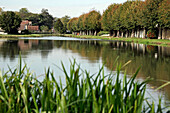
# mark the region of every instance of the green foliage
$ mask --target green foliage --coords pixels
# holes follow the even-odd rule
[[[71,31],[72,32],[73,31],[74,32],[78,30],[78,25],[77,27],[78,23],[78,18],[74,18],[70,19],[70,20],[67,24],[67,29]]]
[[[32,21],[32,25],[34,26],[38,26],[40,22],[40,19],[38,14],[32,14],[28,17],[26,18],[30,21]]]
[[[88,32],[86,31],[91,31],[92,35],[93,34],[101,29],[101,24],[100,20],[101,22],[101,17],[100,13],[94,10],[90,11],[89,13],[83,14],[80,16],[78,17],[80,18],[72,18],[68,23],[67,28],[72,31],[83,31]]]
[[[101,23],[102,21],[102,27],[104,30],[111,31],[115,29],[114,24],[115,20],[114,22],[115,17],[114,19],[115,11],[118,9],[119,5],[120,4],[113,4],[109,6],[104,12],[102,16]]]
[[[70,18],[67,14],[66,16],[65,16],[61,18],[61,22],[63,23],[63,27],[65,28],[63,28],[65,32],[67,29],[67,23],[69,22]]]
[[[54,29],[61,34],[65,32],[64,26],[60,19],[57,19],[57,20],[54,25]]]
[[[163,0],[162,3],[160,3],[158,11],[158,12],[159,21],[158,19],[160,26],[170,28],[170,1],[168,0]]]
[[[10,34],[17,34],[18,32],[18,30],[19,26],[20,28],[21,18],[13,12],[11,11],[6,11],[8,12],[3,12],[1,16],[0,14],[0,27],[4,30],[6,30],[4,31]]]
[[[48,27],[49,26],[44,26],[44,25],[40,27],[41,31],[43,32],[47,32],[49,30]]]
[[[10,67],[8,72],[3,74],[0,71],[0,105],[1,107],[0,112],[27,112],[25,113],[34,112],[43,112],[72,113],[102,113],[100,112],[107,113],[132,113],[151,112],[149,111],[155,112],[155,104],[151,104],[147,101],[149,107],[143,107],[143,103],[145,100],[144,96],[145,94],[147,79],[141,83],[134,81],[139,71],[138,68],[137,72],[128,80],[125,73],[123,80],[120,77],[120,72],[122,68],[121,65],[117,65],[116,71],[115,75],[110,74],[108,75],[104,75],[104,67],[101,68],[96,75],[90,75],[90,73],[85,70],[82,70],[79,65],[77,65],[75,61],[71,62],[70,69],[70,73],[68,73],[64,66],[62,62],[62,69],[64,73],[65,77],[65,86],[61,81],[57,81],[53,72],[50,72],[49,68],[45,74],[44,79],[41,83],[36,76],[35,78],[28,68],[26,64],[22,67],[21,57],[20,60],[20,64],[18,68],[12,70]],[[158,106],[158,112],[162,112],[161,99]],[[116,77],[116,80],[112,79]]]
[[[156,32],[157,31],[152,29],[148,31],[147,34],[148,39],[149,38],[153,38],[157,37]]]
[[[100,31],[98,34],[98,36],[104,35],[105,34],[109,34],[109,32],[107,31]]]
[[[144,27],[149,28],[147,29],[152,29],[156,28],[157,25],[159,21],[157,20],[159,19],[158,15],[158,11],[159,5],[163,0],[147,0],[143,3],[145,4],[143,10],[144,8],[143,13],[143,17]]]
[[[78,30],[83,31],[85,30],[84,19],[85,21],[85,14],[82,14],[78,19],[78,24],[77,22]]]
[[[27,8],[21,8],[19,11],[19,12],[24,14],[25,12],[25,14],[30,12],[28,10]]]
[[[32,15],[28,10],[27,8],[21,8],[18,13],[20,16],[22,20],[28,19],[27,18],[31,15]]]
[[[22,29],[21,34],[30,34],[29,30],[23,30]]]
[[[124,3],[121,7],[122,7],[121,16],[120,15],[121,21],[121,28],[124,30],[130,30],[139,28],[143,25],[140,24],[141,14],[140,15],[141,11],[140,11],[142,7],[141,8],[141,3],[142,5],[143,1],[128,1]]]
[[[52,16],[52,15],[49,14],[47,9],[42,9],[41,14],[39,16],[39,26],[44,26],[42,25],[47,26],[48,26],[48,29],[51,29],[53,26],[53,20],[54,20]]]
[[[87,24],[89,25],[87,25],[90,31],[91,30],[100,30],[101,28],[101,22],[100,24],[101,17],[100,13],[94,10],[92,11],[90,11],[88,15],[87,20],[88,21]]]

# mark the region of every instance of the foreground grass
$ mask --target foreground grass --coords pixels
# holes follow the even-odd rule
[[[125,73],[123,81],[120,78],[120,70],[122,69],[121,65],[117,65],[116,75],[109,74],[111,75],[104,75],[104,71],[102,67],[96,75],[91,75],[85,70],[81,70],[80,66],[76,65],[75,61],[71,63],[70,68],[70,73],[67,73],[68,70],[65,69],[64,64],[62,64],[62,69],[64,73],[65,79],[65,86],[61,81],[59,82],[55,79],[55,75],[48,69],[44,76],[44,80],[41,82],[35,77],[33,75],[25,64],[22,68],[20,60],[20,66],[12,71],[9,67],[9,71],[3,74],[0,71],[0,112],[3,113],[20,113],[18,112],[27,113],[33,112],[37,113],[42,112],[73,113],[143,113],[147,112],[153,113],[157,112],[162,113],[161,98],[157,110],[155,107],[154,101],[151,105],[145,98],[146,83],[147,85],[148,80],[146,80],[141,83],[134,81],[137,75],[139,70],[128,80]],[[144,102],[148,103],[144,107]],[[116,77],[116,79],[112,78]]]
[[[166,46],[170,47],[170,40],[166,40],[156,39],[149,39],[135,38],[124,38],[110,37],[96,36],[89,36],[83,35],[85,36],[80,36],[69,34],[65,34],[64,36],[70,37],[81,38],[96,39],[109,40],[124,41],[137,43],[142,44],[152,45],[159,46]]]

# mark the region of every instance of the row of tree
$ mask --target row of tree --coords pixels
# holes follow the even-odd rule
[[[33,25],[37,25],[39,26],[41,31],[48,31],[54,28],[56,32],[61,33],[66,33],[67,29],[74,33],[77,33],[81,35],[97,35],[98,32],[102,30],[107,31],[109,31],[111,35],[120,37],[118,36],[134,37],[136,33],[138,38],[140,29],[144,30],[144,34],[147,30],[148,36],[153,37],[154,37],[158,36],[158,31],[162,31],[160,29],[166,28],[170,28],[170,1],[168,0],[144,0],[146,1],[138,0],[129,0],[122,4],[112,4],[104,11],[102,15],[98,11],[94,10],[93,10],[88,13],[83,14],[77,18],[72,18],[71,20],[69,16],[67,16],[60,18],[55,18],[50,14],[49,13],[47,9],[42,9],[41,13],[37,14],[29,12],[27,8],[22,8],[17,12],[13,12],[9,11],[5,12],[0,7],[0,27],[2,27],[5,31],[9,33],[13,33],[16,32],[17,28],[15,27],[18,27],[21,20],[27,20],[32,21]]]
[[[90,13],[83,14],[78,18],[74,18],[70,19],[70,20],[67,25],[67,27],[70,31],[75,32],[80,32],[80,35],[97,35],[97,31],[98,33],[101,29],[101,14],[98,12],[94,10],[92,11],[88,12]]]
[[[102,16],[101,17],[100,13],[94,10],[89,12],[90,13],[83,14],[77,18],[72,18],[68,23],[68,29],[72,31],[72,32],[76,32],[81,34],[92,35],[96,35],[96,31],[97,32],[101,30],[109,31],[111,35],[118,36],[124,36],[126,33],[126,37],[134,37],[135,33],[135,31],[138,31],[138,35],[139,35],[139,31],[140,29],[144,29],[148,31],[148,35],[151,32],[154,36],[152,37],[156,37],[158,29],[159,28],[170,28],[170,1],[168,0],[144,0],[146,1],[138,0],[132,1],[134,0],[130,1],[126,1],[125,3],[121,4],[111,4],[104,12]]]

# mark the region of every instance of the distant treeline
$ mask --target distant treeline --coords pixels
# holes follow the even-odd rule
[[[119,37],[146,37],[146,32],[148,37],[152,37],[153,38],[158,37],[158,35],[162,36],[162,30],[165,30],[166,28],[170,28],[170,1],[168,0],[146,0],[144,1],[138,0],[126,1],[125,3],[121,4],[112,4],[106,9],[102,15],[97,11],[95,10],[91,11],[88,13],[83,14],[77,18],[73,18],[68,22],[67,27],[68,29],[74,33],[77,33],[81,35],[97,35],[97,34],[100,30],[109,31],[111,35]]]
[[[66,31],[67,24],[70,19],[69,15],[68,17],[67,15],[61,18],[53,17],[50,13],[49,15],[48,9],[42,9],[40,14],[37,14],[29,12],[27,8],[22,8],[18,11],[20,12],[16,12],[19,16],[20,14],[21,19],[23,20],[27,20],[32,21],[33,25],[37,25],[40,26],[40,30],[43,31],[48,32],[46,31],[51,31],[51,30],[54,26],[55,24],[58,20],[62,22],[62,25],[61,26],[63,31],[62,32],[63,34],[65,30]],[[58,29],[55,30],[58,31]]]
[[[16,21],[20,24],[21,21],[16,20],[15,17],[15,16],[19,16],[18,19],[21,20],[27,20],[32,21],[32,25],[35,26],[39,26],[41,31],[44,32],[51,32],[53,28],[56,32],[60,32],[58,31],[60,30],[54,28],[54,27],[57,21],[61,22],[60,28],[62,28],[62,31],[60,31],[61,33],[65,33],[65,32],[67,29],[67,24],[70,19],[69,15],[68,17],[67,15],[61,18],[53,17],[48,11],[48,9],[42,9],[40,14],[33,13],[31,12],[26,8],[22,8],[18,11],[15,12],[9,11],[4,12],[2,8],[0,8],[0,27],[1,27],[8,33],[12,33],[5,30],[5,27],[4,29],[5,26],[9,26],[12,27],[17,25],[11,25],[13,24],[17,24],[15,23],[8,22],[11,20]],[[9,20],[7,19],[3,19],[5,18],[9,18]],[[6,25],[10,23],[11,23],[10,25]],[[4,24],[4,26],[4,27],[3,27],[2,24]],[[16,26],[15,29],[17,30]],[[9,28],[6,28],[6,30],[7,29]],[[18,25],[17,26],[18,28]]]

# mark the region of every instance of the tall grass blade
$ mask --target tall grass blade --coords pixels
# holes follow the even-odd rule
[[[168,86],[170,83],[170,81],[162,85],[156,89],[154,90],[157,91],[158,91],[158,90],[163,88],[164,87]]]
[[[4,97],[7,101],[9,99],[7,91],[5,87],[5,85],[3,79],[2,73],[0,69],[0,84],[1,88],[2,96],[4,96]]]

